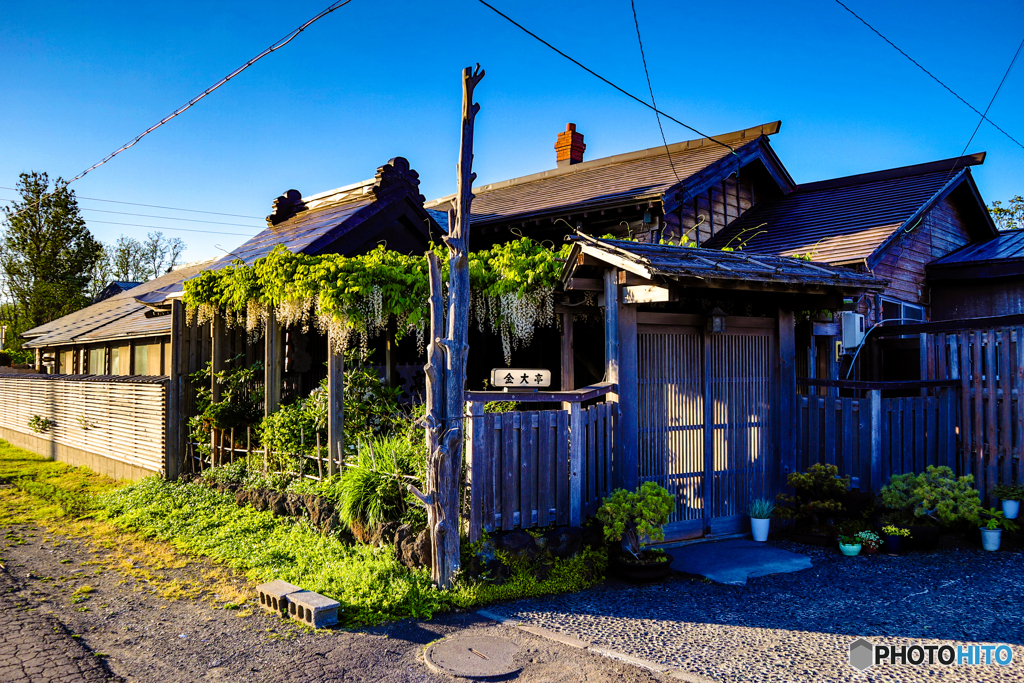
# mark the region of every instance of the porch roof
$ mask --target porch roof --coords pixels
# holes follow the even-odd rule
[[[872,275],[834,266],[828,266],[796,258],[760,254],[752,255],[737,251],[722,251],[705,248],[650,244],[608,239],[600,239],[579,235],[570,238],[575,242],[561,276],[563,283],[567,283],[579,266],[586,264],[588,258],[619,268],[655,283],[672,282],[689,286],[747,288],[769,291],[773,289],[790,290],[794,288],[830,288],[847,292],[884,289],[887,282]]]

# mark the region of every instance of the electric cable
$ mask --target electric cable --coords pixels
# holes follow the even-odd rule
[[[102,199],[89,197],[84,197],[80,195],[76,195],[75,200],[83,200],[103,202],[120,204],[150,208],[154,208],[187,212],[200,213],[232,217],[247,218],[257,220],[263,220],[263,217],[216,212],[201,210],[162,206],[106,199]],[[0,189],[20,192],[19,188],[0,186]]]
[[[865,25],[869,29],[881,38],[892,47],[964,104],[1016,144],[1024,149],[1024,145],[992,121],[984,114],[977,109],[909,55],[896,45],[840,0],[835,0],[839,5]]]
[[[79,207],[79,211],[87,211],[127,216],[153,218],[194,223],[198,223],[239,227],[243,227],[262,230],[264,226],[255,226],[244,224],[240,224],[206,220],[155,215],[96,209],[88,207]],[[12,203],[16,200],[4,199],[0,199],[0,202]]]
[[[482,4],[558,54],[575,64],[592,75],[635,101],[704,138],[708,139],[723,147],[728,148],[735,156],[736,152],[733,147],[710,136],[660,110],[604,77],[567,54],[528,29],[484,0],[477,0]]]
[[[667,156],[670,167],[677,181],[682,182],[678,174],[674,165],[662,124],[660,115],[658,112],[655,98],[647,64],[636,11],[634,0],[630,0],[639,47],[648,86],[654,111]]]
[[[159,226],[136,224],[97,220],[87,220],[86,224],[94,223],[145,228],[157,230],[178,231],[197,233],[223,235],[243,236],[250,238],[256,236],[252,234],[216,231]]]

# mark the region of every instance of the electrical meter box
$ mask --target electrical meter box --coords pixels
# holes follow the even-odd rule
[[[845,311],[840,313],[841,340],[844,350],[848,351],[852,351],[862,344],[866,335],[865,326],[865,319],[864,315],[853,312]]]

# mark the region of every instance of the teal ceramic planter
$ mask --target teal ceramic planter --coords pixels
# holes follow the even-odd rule
[[[859,554],[862,546],[860,544],[848,545],[840,543],[839,547],[843,555],[848,556],[855,556]]]

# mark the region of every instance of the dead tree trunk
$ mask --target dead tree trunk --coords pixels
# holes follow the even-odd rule
[[[428,412],[427,419],[428,460],[426,493],[422,498],[427,505],[432,547],[432,579],[439,588],[448,589],[460,566],[460,502],[463,441],[463,422],[470,297],[468,262],[468,243],[472,194],[472,155],[474,120],[480,106],[473,102],[473,90],[485,74],[477,65],[476,71],[467,67],[463,73],[462,134],[458,170],[456,207],[449,212],[449,234],[444,238],[449,251],[449,300],[446,337],[442,338],[445,320],[441,277],[437,257],[431,252],[428,257],[431,292],[431,337],[426,368]]]

